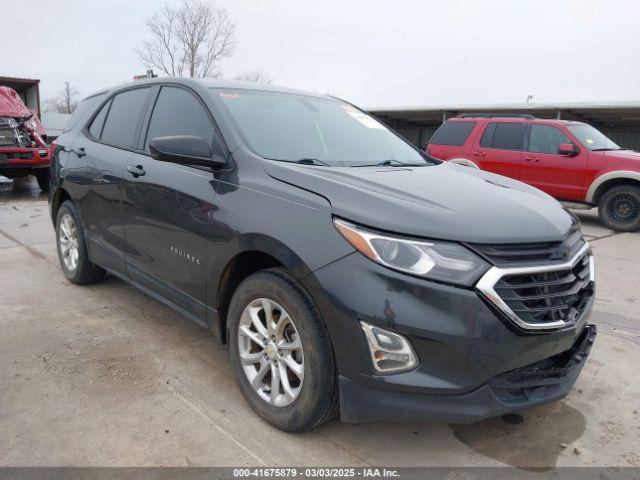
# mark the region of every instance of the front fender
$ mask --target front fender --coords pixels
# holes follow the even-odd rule
[[[620,179],[630,179],[640,181],[640,174],[639,172],[624,170],[617,171],[612,171],[601,175],[594,179],[588,189],[585,202],[595,204],[596,197],[599,187],[609,180]]]
[[[310,268],[295,252],[280,241],[267,235],[252,233],[247,233],[231,239],[224,247],[220,249],[216,259],[212,263],[208,276],[210,283],[208,304],[217,310],[219,306],[219,298],[218,291],[225,271],[230,264],[243,253],[256,252],[271,256],[286,268],[295,278],[300,280],[311,272]]]

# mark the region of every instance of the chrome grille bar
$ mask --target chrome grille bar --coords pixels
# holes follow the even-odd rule
[[[531,323],[524,320],[511,308],[495,290],[497,284],[503,277],[517,275],[537,274],[565,270],[574,268],[577,264],[589,250],[589,245],[585,242],[582,248],[568,261],[562,264],[558,264],[539,266],[504,268],[495,266],[489,269],[478,282],[476,286],[477,290],[489,301],[508,317],[513,323],[526,330],[542,330],[559,329],[566,326],[567,322],[563,319],[545,322]],[[595,273],[592,254],[588,254],[589,270],[589,282],[595,281],[594,277]],[[535,288],[542,285],[536,283],[530,286]],[[514,288],[526,288],[528,287],[516,286]],[[505,288],[511,288],[511,285]],[[559,307],[562,305],[558,305],[554,307]]]

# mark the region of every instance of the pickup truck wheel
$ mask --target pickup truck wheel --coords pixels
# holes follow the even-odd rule
[[[301,285],[283,269],[268,269],[251,275],[239,285],[232,298],[228,313],[228,343],[231,366],[242,392],[252,409],[267,422],[283,430],[294,432],[309,430],[328,420],[336,413],[338,400],[336,367],[329,335],[325,325],[311,298]]]
[[[39,172],[35,175],[39,187],[43,192],[48,193],[50,189],[50,175],[48,167],[45,171]]]
[[[83,228],[76,207],[72,202],[67,200],[61,206],[58,212],[56,224],[56,238],[57,248],[60,264],[67,279],[76,284],[88,284],[98,282],[104,278],[105,271],[100,267],[90,262],[88,257]]]
[[[637,230],[640,226],[640,188],[630,185],[623,185],[614,187],[604,193],[599,203],[599,216],[604,225],[612,229],[618,231],[628,232]]]

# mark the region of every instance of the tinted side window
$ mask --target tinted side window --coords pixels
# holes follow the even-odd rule
[[[138,88],[140,89],[131,90],[118,94],[112,100],[110,110],[103,128],[101,139],[104,142],[113,145],[125,147],[133,147],[141,114],[149,89],[147,88]]]
[[[194,95],[185,89],[174,87],[162,87],[154,108],[146,137],[145,148],[148,152],[148,144],[153,138],[165,136],[180,135],[192,135],[204,138],[210,145],[214,136],[214,127],[204,107]]]
[[[89,97],[83,100],[76,108],[67,122],[64,129],[65,133],[71,130],[80,122],[86,117],[88,117],[93,112],[95,108],[105,97],[107,93],[103,93]]]
[[[464,145],[469,135],[472,131],[476,124],[476,122],[466,121],[451,121],[445,123],[438,129],[429,142],[431,144],[440,145],[459,146]]]
[[[100,111],[95,117],[90,126],[89,131],[92,137],[96,139],[100,139],[101,134],[105,119],[110,106],[111,102],[109,101],[102,107]]]
[[[539,125],[533,124],[531,128],[528,151],[533,152],[557,154],[559,149],[559,146],[564,143],[571,143],[570,139],[559,129],[553,126],[547,125]]]
[[[523,136],[525,125],[524,123],[491,123],[486,129],[481,141],[480,145],[484,147],[507,150],[522,150]]]

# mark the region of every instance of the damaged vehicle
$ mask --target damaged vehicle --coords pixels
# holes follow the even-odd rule
[[[451,422],[473,422],[559,400],[569,393],[586,362],[597,331],[588,321],[595,295],[595,271],[590,247],[582,235],[578,221],[547,194],[510,178],[437,160],[415,148],[361,109],[339,99],[270,85],[187,79],[154,79],[102,91],[84,100],[70,119],[68,131],[55,140],[50,207],[62,272],[71,283],[86,284],[100,281],[109,272],[214,332],[227,347],[232,371],[247,402],[264,420],[286,431],[310,430],[338,414],[346,422],[428,419]]]
[[[47,145],[45,131],[37,115],[25,105],[19,95],[11,88],[4,86],[0,86],[0,175],[12,179],[32,175],[36,177],[39,186],[42,191],[48,192],[50,183],[49,174],[49,169],[51,157],[51,148]]]

